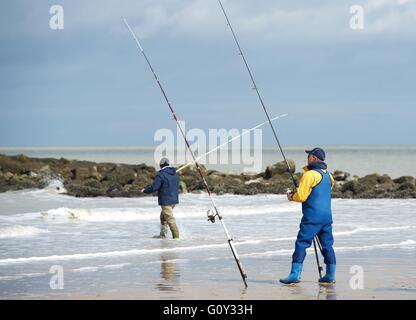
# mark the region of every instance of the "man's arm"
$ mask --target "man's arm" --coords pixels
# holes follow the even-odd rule
[[[157,175],[154,180],[152,184],[152,185],[149,186],[142,190],[142,192],[147,193],[153,193],[159,190],[162,184],[162,178],[158,175]]]
[[[317,177],[314,173],[314,171],[309,171],[302,175],[302,177],[297,191],[293,196],[291,196],[289,200],[291,201],[300,202],[305,202],[311,193],[314,186],[315,187],[319,181],[317,181]]]

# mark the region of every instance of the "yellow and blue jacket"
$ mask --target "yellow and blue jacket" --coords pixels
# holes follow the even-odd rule
[[[335,184],[334,178],[327,170],[327,165],[322,162],[318,162],[304,168],[304,173],[302,177],[297,191],[289,200],[302,203],[302,209],[303,215],[302,222],[316,223],[320,223],[324,224],[328,223],[332,223],[331,198],[331,191]]]

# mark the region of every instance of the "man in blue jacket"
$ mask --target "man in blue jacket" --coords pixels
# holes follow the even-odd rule
[[[306,254],[306,249],[310,247],[315,236],[318,236],[321,243],[326,266],[326,275],[318,280],[322,283],[335,283],[336,259],[333,247],[334,241],[332,231],[331,191],[335,183],[333,176],[327,170],[327,166],[324,161],[326,156],[324,150],[320,148],[316,148],[306,151],[308,155],[308,165],[304,169],[304,173],[301,179],[299,187],[295,193],[288,193],[288,200],[302,203],[302,209],[303,215],[295,246],[295,250],[292,257],[292,268],[290,273],[287,277],[280,279],[280,282],[287,284],[300,282],[300,278],[303,264]]]
[[[170,166],[168,158],[162,158],[160,161],[160,169],[152,184],[141,191],[145,193],[151,193],[158,192],[158,203],[161,207],[160,219],[161,225],[160,238],[166,238],[168,225],[174,239],[179,239],[179,231],[177,226],[175,217],[173,215],[173,209],[179,202],[178,198],[179,188],[179,178],[176,173],[176,169]]]

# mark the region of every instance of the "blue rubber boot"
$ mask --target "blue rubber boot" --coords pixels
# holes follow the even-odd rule
[[[302,269],[303,265],[300,263],[292,263],[292,266],[290,274],[287,277],[283,278],[280,279],[280,282],[285,284],[298,283],[300,282]]]
[[[335,279],[336,265],[334,264],[329,264],[327,265],[326,266],[326,275],[318,280],[321,283],[335,283]]]

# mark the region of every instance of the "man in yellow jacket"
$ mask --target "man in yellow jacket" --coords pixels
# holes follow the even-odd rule
[[[326,275],[318,280],[320,282],[335,283],[336,259],[333,244],[332,226],[331,191],[334,186],[334,178],[327,170],[327,166],[324,161],[326,156],[324,150],[320,148],[315,148],[312,150],[307,150],[308,158],[308,165],[304,169],[304,173],[301,179],[299,187],[295,193],[288,193],[288,200],[302,203],[302,209],[303,215],[295,246],[295,250],[292,257],[292,266],[291,273],[286,277],[280,279],[280,282],[287,284],[300,282],[300,278],[304,261],[306,254],[306,249],[310,247],[315,236],[318,236],[321,244],[326,266]]]

